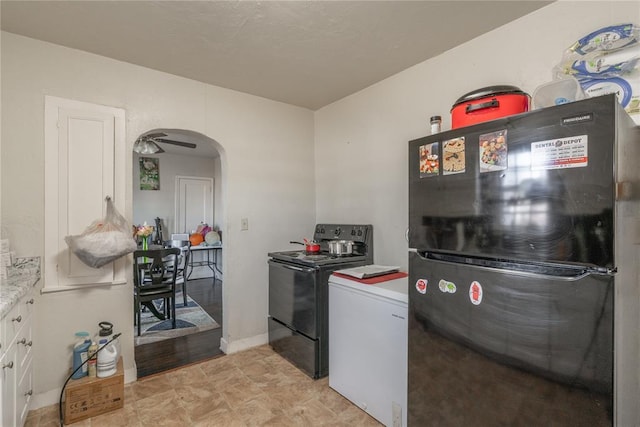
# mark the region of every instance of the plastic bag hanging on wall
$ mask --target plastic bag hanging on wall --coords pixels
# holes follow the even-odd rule
[[[131,234],[131,229],[124,217],[117,211],[110,197],[108,195],[105,199],[107,205],[106,214],[104,218],[95,221],[84,230],[82,234],[71,236],[66,236],[65,241],[72,252],[83,262],[87,265],[94,268],[99,268],[111,262],[136,250],[137,245]]]

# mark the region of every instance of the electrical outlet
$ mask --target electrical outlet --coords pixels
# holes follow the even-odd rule
[[[248,218],[241,218],[241,231],[245,231],[249,229]]]

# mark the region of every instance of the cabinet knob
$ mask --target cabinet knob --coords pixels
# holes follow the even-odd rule
[[[26,344],[26,338],[22,338],[22,339],[16,342],[19,344],[27,345]]]
[[[32,298],[28,300],[27,299],[26,304],[34,304],[34,299]]]
[[[14,362],[12,361],[6,364],[3,364],[2,368],[4,369],[7,368],[11,369],[13,368]]]
[[[32,390],[27,391],[29,392],[24,393],[24,396],[30,396],[34,393],[33,392]]]
[[[17,317],[12,319],[12,321],[14,321],[21,322],[22,320],[22,316],[20,315]]]
[[[26,344],[25,342],[25,346],[30,346],[28,347],[32,346],[32,340],[28,341]]]

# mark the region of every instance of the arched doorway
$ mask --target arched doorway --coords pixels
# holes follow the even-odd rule
[[[223,161],[224,151],[221,145],[214,140],[200,133],[188,130],[159,128],[142,133],[134,145],[133,160],[133,226],[146,223],[155,227],[154,239],[159,243],[157,229],[159,224],[162,231],[162,240],[183,239],[197,229],[203,223],[214,230],[221,241],[224,227],[224,184]],[[153,313],[143,313],[146,317],[141,323],[144,327],[141,336],[134,332],[135,354],[138,378],[223,354],[220,348],[223,327],[222,297],[224,285],[224,270],[222,265],[224,244],[219,248],[201,248],[190,251],[191,263],[185,288],[186,294],[176,298],[176,317],[178,324],[176,329],[169,326],[171,322],[158,317]],[[202,189],[193,190],[201,182],[210,183],[210,195],[201,197]],[[196,203],[192,210],[184,203]]]

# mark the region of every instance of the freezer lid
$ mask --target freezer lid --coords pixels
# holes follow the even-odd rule
[[[408,304],[408,286],[407,277],[373,284],[366,284],[353,280],[342,277],[331,275],[329,279],[329,285],[338,285],[358,292],[362,292],[390,299],[404,304]]]
[[[610,268],[614,266],[615,165],[617,145],[633,142],[620,139],[632,133],[619,131],[616,124],[622,112],[614,96],[604,96],[454,130],[409,142],[409,248],[524,260],[568,262],[590,264]]]

